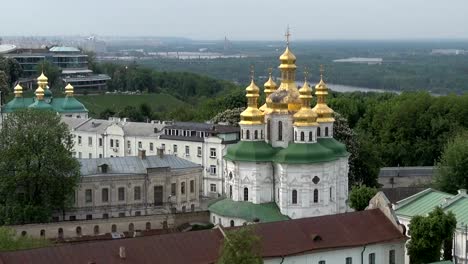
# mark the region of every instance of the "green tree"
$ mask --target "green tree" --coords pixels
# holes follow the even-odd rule
[[[219,113],[214,117],[210,120],[214,123],[218,123],[223,122],[228,123],[231,125],[238,126],[240,121],[240,114],[246,109],[243,107],[238,107],[240,108],[228,109]]]
[[[467,174],[468,168],[468,131],[464,131],[457,135],[454,139],[449,141],[443,152],[440,160],[437,164],[437,169],[435,175],[435,179],[434,183],[437,188],[443,191],[451,193],[457,193],[457,190],[462,189],[468,189],[468,178]]]
[[[252,226],[244,226],[244,227],[226,232],[226,236],[224,239],[223,245],[221,249],[221,255],[218,261],[218,264],[259,264],[264,262],[260,254],[261,253],[260,242],[261,242],[259,237],[255,235],[254,231]]]
[[[17,236],[16,231],[8,227],[0,227],[0,251],[21,250],[48,246],[51,244],[49,240],[43,239],[39,239],[33,238],[27,235],[23,236]]]
[[[6,101],[6,97],[9,95],[10,91],[8,82],[8,78],[5,72],[4,71],[0,71],[0,91],[1,101],[0,103],[3,105]]]
[[[73,139],[66,125],[60,121],[60,116],[51,111],[31,109],[26,109],[9,114],[3,123],[3,127],[0,131],[0,224],[17,224],[37,222],[48,222],[53,212],[64,212],[71,204],[74,191],[80,177],[80,166],[78,161],[72,157]]]
[[[455,215],[451,212],[446,213],[439,207],[436,208],[426,216],[414,216],[410,222],[409,229],[411,232],[411,239],[407,245],[408,253],[410,257],[410,262],[416,264],[429,263],[439,261],[441,257],[441,253],[442,245],[444,245],[444,259],[451,260],[452,244],[451,244],[456,226],[456,220]]]
[[[350,207],[358,211],[361,211],[365,209],[368,205],[371,198],[375,196],[377,192],[377,189],[365,186],[366,185],[361,185],[357,186],[353,186],[349,196]]]

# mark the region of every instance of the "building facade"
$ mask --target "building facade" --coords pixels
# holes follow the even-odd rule
[[[56,214],[55,221],[72,220],[80,220],[105,219],[119,217],[153,215],[192,211],[199,210],[199,184],[202,169],[200,165],[188,161],[172,155],[167,155],[161,152],[157,155],[147,156],[145,150],[140,150],[138,156],[126,157],[80,159],[81,167],[81,179],[74,196],[72,209],[67,210],[65,214]]]
[[[189,122],[153,122],[149,123],[137,122],[130,122],[125,119],[113,118],[109,120],[93,119],[80,119],[63,117],[62,121],[67,124],[74,137],[74,155],[78,158],[103,158],[136,156],[140,150],[144,150],[149,155],[157,154],[157,148],[161,148],[164,152],[201,165],[203,169],[200,189],[205,196],[217,197],[223,193],[223,156],[226,152],[226,147],[239,141],[239,127]]]
[[[327,87],[321,75],[321,80],[315,87],[316,105],[311,109],[312,89],[306,80],[301,88],[297,88],[295,79],[296,57],[290,50],[289,45],[280,57],[281,83],[278,89],[271,76],[265,84],[266,104],[258,108],[259,88],[254,84],[253,73],[251,83],[246,89],[247,107],[240,117],[241,141],[234,145],[229,146],[225,156],[225,192],[227,197],[221,206],[214,204],[209,207],[213,219],[226,223],[248,222],[253,219],[257,221],[273,221],[282,217],[271,213],[257,214],[248,209],[255,206],[257,212],[266,206],[265,212],[269,212],[270,205],[274,204],[282,215],[293,219],[346,212],[348,192],[348,153],[344,145],[333,138],[334,111],[326,104]]]
[[[83,53],[81,50],[73,47],[67,47],[55,46],[50,48],[36,49],[19,49],[15,48],[11,49],[2,56],[15,59],[20,64],[23,69],[24,73],[21,80],[28,88],[32,88],[33,83],[31,77],[37,74],[38,65],[40,65],[46,61],[58,67],[61,71],[62,79],[64,83],[69,83],[75,87],[78,93],[102,91],[106,91],[107,87],[107,82],[111,78],[105,74],[94,74],[93,71],[88,68],[88,55]]]

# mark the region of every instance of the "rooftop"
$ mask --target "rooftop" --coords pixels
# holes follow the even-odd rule
[[[116,157],[108,158],[80,159],[81,167],[81,175],[85,177],[95,175],[104,175],[127,174],[147,174],[147,169],[154,168],[186,169],[189,168],[201,168],[201,166],[199,165],[176,156],[164,154],[162,157],[156,156],[147,156],[143,159],[137,156]],[[100,172],[99,166],[105,164],[108,166],[107,173]]]
[[[417,167],[385,167],[381,168],[379,173],[379,177],[402,177],[421,176],[431,176],[433,175],[434,167],[432,166],[419,166]]]
[[[169,129],[173,129],[192,130],[205,132],[218,133],[234,133],[239,132],[239,127],[227,125],[212,124],[196,122],[177,122],[172,125],[167,126],[166,128]]]
[[[61,46],[55,46],[57,47],[53,47],[49,49],[49,51],[54,52],[82,52],[77,48],[73,47]]]
[[[230,199],[226,198],[226,199],[221,200],[214,203],[209,206],[209,211],[222,216],[239,218],[248,220],[249,222],[253,222],[257,219],[262,223],[280,221],[289,219],[289,217],[282,215],[274,202],[261,204],[256,204],[249,202],[242,201],[236,202]]]
[[[9,252],[0,252],[0,262],[11,264],[20,263],[71,263],[121,263],[119,256],[119,247],[125,247],[126,255],[125,263],[155,263],[155,259],[159,263],[215,263],[218,257],[223,239],[223,233],[218,229],[206,230],[126,239],[62,245],[44,248]],[[262,257],[267,258],[287,256],[311,252],[318,252],[340,248],[359,247],[365,245],[401,241],[407,240],[406,238],[379,209],[364,211],[269,223],[255,225],[255,231],[262,241]]]

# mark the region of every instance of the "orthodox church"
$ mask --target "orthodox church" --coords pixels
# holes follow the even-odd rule
[[[82,103],[80,102],[73,96],[74,92],[74,87],[69,84],[65,87],[65,98],[54,98],[51,90],[48,85],[48,78],[42,73],[37,79],[38,88],[35,91],[35,97],[29,98],[23,97],[23,87],[19,84],[14,87],[14,93],[15,97],[1,108],[2,121],[8,114],[21,109],[31,108],[54,111],[63,116],[88,119],[88,111]]]
[[[234,145],[229,146],[225,155],[224,180],[226,198],[209,205],[211,221],[215,224],[221,224],[225,226],[237,226],[249,222],[266,222],[342,213],[347,211],[349,155],[344,145],[333,138],[334,112],[326,103],[328,89],[321,72],[320,81],[315,87],[316,105],[311,109],[312,91],[307,79],[299,90],[295,81],[296,57],[290,50],[288,41],[286,49],[280,58],[281,83],[278,88],[271,75],[264,87],[267,102],[258,109],[259,89],[252,78],[250,85],[246,89],[247,107],[240,116],[241,141]]]

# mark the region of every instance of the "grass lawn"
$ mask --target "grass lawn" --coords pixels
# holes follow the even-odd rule
[[[177,107],[186,105],[186,103],[170,95],[166,94],[152,94],[130,95],[109,95],[76,95],[76,98],[85,105],[86,108],[92,113],[101,113],[104,109],[109,108],[117,112],[118,111],[126,106],[133,106],[138,107],[140,104],[145,103],[152,107],[153,111],[160,111],[164,109],[172,109]]]

